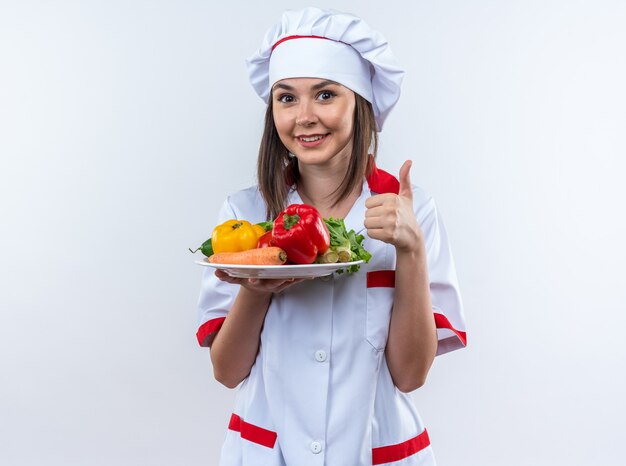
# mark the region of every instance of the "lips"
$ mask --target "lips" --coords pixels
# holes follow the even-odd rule
[[[301,135],[296,137],[299,144],[305,147],[315,147],[319,145],[324,141],[328,134],[312,134],[310,135]]]
[[[303,136],[299,138],[304,142],[313,142],[322,138],[324,136],[317,135],[319,136],[305,137]]]

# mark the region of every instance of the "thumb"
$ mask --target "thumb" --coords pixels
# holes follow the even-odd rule
[[[399,195],[408,199],[412,199],[412,190],[409,173],[412,165],[412,160],[406,160],[400,169],[399,176]]]

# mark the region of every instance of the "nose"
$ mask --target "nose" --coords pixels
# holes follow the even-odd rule
[[[302,100],[298,106],[298,110],[296,116],[296,125],[306,127],[308,127],[314,124],[318,121],[317,115],[315,113],[312,102],[310,102],[307,100]]]

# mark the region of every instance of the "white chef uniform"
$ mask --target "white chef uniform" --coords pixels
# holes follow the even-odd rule
[[[395,250],[394,246],[365,236],[364,247],[372,253],[372,260],[353,275],[342,274],[298,283],[273,297],[262,328],[259,353],[249,375],[240,385],[221,455],[221,466],[353,466],[387,464],[398,466],[435,464],[427,432],[409,395],[399,391],[393,384],[384,353],[394,296]],[[438,355],[466,345],[465,323],[455,270],[446,232],[432,197],[419,187],[413,186],[414,213],[424,234],[434,318],[438,335]],[[200,345],[208,347],[227,315],[240,286],[216,280],[212,268],[205,268],[199,305],[199,328],[197,334]],[[398,179],[376,167],[363,185],[362,193],[345,219],[346,228],[358,231],[364,229],[365,201],[371,195],[399,191]],[[264,203],[257,188],[253,187],[229,196],[221,211],[219,222],[234,218],[257,222],[264,221]],[[303,203],[294,189],[290,195],[288,203]]]

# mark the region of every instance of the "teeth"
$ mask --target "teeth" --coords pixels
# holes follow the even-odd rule
[[[305,142],[313,142],[322,139],[322,136],[316,136],[312,137],[301,137],[301,141],[302,140]]]

